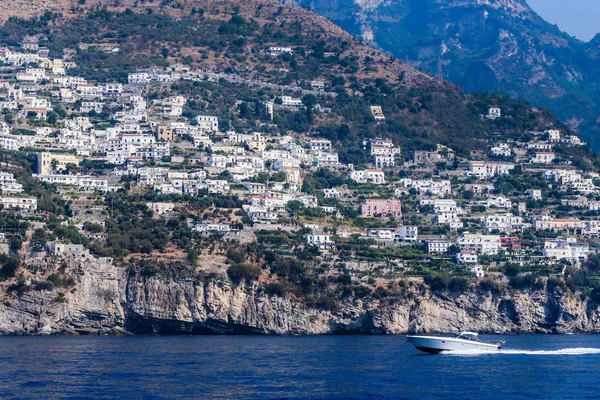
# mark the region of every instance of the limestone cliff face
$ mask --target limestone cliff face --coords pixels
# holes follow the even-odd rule
[[[262,334],[325,334],[345,332],[356,333],[395,334],[433,332],[449,333],[465,330],[493,333],[537,333],[600,332],[600,307],[581,300],[578,296],[567,295],[558,290],[551,293],[540,291],[529,293],[513,292],[498,297],[489,293],[476,293],[447,297],[441,295],[427,294],[414,299],[401,301],[348,299],[342,302],[335,312],[307,308],[290,300],[266,295],[256,283],[234,285],[227,277],[208,278],[201,280],[171,280],[127,274],[126,270],[106,262],[79,264],[76,288],[64,292],[65,301],[58,299],[61,289],[39,292],[34,290],[5,295],[0,307],[0,334],[171,334],[175,333]]]

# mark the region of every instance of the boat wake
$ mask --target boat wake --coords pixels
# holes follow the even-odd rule
[[[442,352],[441,354],[447,355],[460,356],[496,355],[529,355],[552,356],[562,356],[567,355],[571,356],[600,354],[600,348],[564,348],[566,349],[550,350],[531,350],[505,349],[491,352],[489,351],[482,351],[474,350],[462,351]]]

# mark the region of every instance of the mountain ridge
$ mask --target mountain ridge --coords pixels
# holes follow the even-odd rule
[[[598,39],[585,43],[559,30],[557,26],[545,21],[523,1],[506,0],[442,1],[402,1],[372,2],[301,0],[302,4],[331,19],[353,34],[359,36],[416,67],[455,83],[470,92],[499,92],[551,110],[572,128],[578,130],[585,139],[591,140],[600,135],[600,126],[596,120],[600,111],[600,97],[596,77],[599,70],[597,43]]]

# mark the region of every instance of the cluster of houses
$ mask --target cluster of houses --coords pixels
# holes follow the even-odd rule
[[[198,74],[180,66],[167,70],[145,70],[130,74],[127,83],[94,83],[68,73],[77,65],[67,59],[51,60],[46,51],[28,42],[21,52],[0,47],[0,61],[18,68],[13,80],[0,81],[0,108],[14,113],[15,123],[0,122],[0,148],[8,150],[30,149],[37,152],[36,180],[75,190],[105,193],[121,189],[125,182],[166,195],[196,196],[203,195],[235,195],[244,201],[243,211],[254,224],[279,226],[295,214],[290,205],[293,201],[307,209],[319,209],[326,221],[335,220],[345,229],[341,206],[353,208],[360,218],[375,219],[380,227],[352,231],[381,244],[402,246],[423,242],[432,257],[448,256],[480,278],[486,273],[480,257],[502,254],[529,254],[552,262],[564,260],[579,264],[595,249],[590,244],[600,233],[600,225],[595,218],[585,218],[584,211],[600,211],[600,175],[579,170],[552,152],[555,146],[584,146],[576,136],[565,136],[559,131],[534,132],[529,143],[505,141],[490,144],[488,156],[482,154],[470,160],[460,159],[452,149],[438,144],[436,151],[423,150],[402,155],[400,144],[384,138],[374,138],[364,141],[363,146],[370,158],[368,165],[353,166],[341,163],[333,142],[323,138],[290,134],[278,136],[262,132],[239,132],[223,129],[216,115],[198,115],[192,119],[181,116],[189,99],[179,94],[151,100],[143,96],[145,87],[198,78]],[[34,213],[38,200],[23,195],[23,186],[7,171],[0,171],[1,207]],[[518,167],[521,172],[538,176],[547,184],[542,188],[530,188],[519,196],[508,197],[495,186],[495,179],[515,173]],[[527,210],[528,201],[543,201],[550,188],[573,194],[560,202],[563,207],[580,212],[580,216],[556,217],[554,209]],[[309,193],[302,190],[306,176],[323,167],[347,178],[344,184]],[[306,244],[335,253],[338,233],[328,233],[319,223],[305,236]],[[208,220],[193,226],[197,232],[236,235],[240,232],[240,225]],[[265,104],[272,118],[276,108],[299,109],[306,107],[299,98],[283,95],[276,101]],[[85,159],[112,165],[110,172],[102,176],[80,174],[80,165]],[[522,246],[521,235],[526,232],[554,232],[556,237],[544,240],[533,247]],[[174,212],[174,203],[153,203],[148,206],[158,214]],[[382,106],[373,105],[369,111],[377,124],[386,123]],[[274,57],[294,51],[288,47],[270,47],[265,52]],[[50,121],[59,118],[60,124],[30,124],[26,135],[21,127],[28,121]],[[491,107],[486,119],[502,118],[501,109]],[[371,187],[381,188],[359,196],[352,187]],[[99,114],[112,124],[96,124],[92,122]],[[416,208],[406,212],[406,201],[415,202]],[[73,110],[69,118],[60,113],[60,108]],[[417,216],[423,225],[407,223]],[[445,234],[431,234],[432,228],[444,230]],[[466,191],[472,193],[469,199],[461,194]],[[408,173],[398,178],[398,169]],[[41,90],[49,84],[54,90]]]

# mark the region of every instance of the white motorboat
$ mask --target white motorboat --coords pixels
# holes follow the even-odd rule
[[[443,352],[458,352],[481,351],[491,352],[499,350],[505,342],[503,341],[496,344],[483,342],[478,338],[478,333],[468,332],[463,332],[454,337],[428,336],[407,336],[408,341],[418,349],[424,352],[432,354],[437,354]]]

